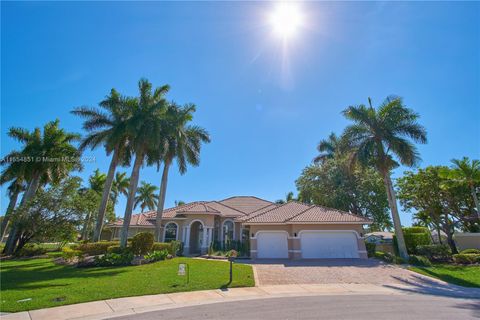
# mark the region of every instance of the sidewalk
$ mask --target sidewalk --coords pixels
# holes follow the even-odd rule
[[[56,307],[15,313],[2,316],[1,320],[59,320],[88,319],[93,320],[110,318],[159,310],[214,303],[245,300],[273,298],[293,296],[335,295],[368,294],[391,295],[408,294],[413,287],[398,285],[394,287],[368,284],[290,284],[288,285],[272,285],[268,286],[198,291],[130,297],[97,301]]]

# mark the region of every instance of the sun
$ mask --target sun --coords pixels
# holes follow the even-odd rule
[[[270,22],[273,28],[274,34],[284,39],[290,38],[294,36],[297,32],[303,21],[303,18],[298,6],[292,3],[281,3],[276,7],[274,11],[270,16]]]

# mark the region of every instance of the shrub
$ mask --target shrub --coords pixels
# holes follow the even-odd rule
[[[402,228],[404,236],[405,242],[406,247],[409,254],[417,254],[416,250],[417,246],[426,245],[431,245],[431,238],[430,233],[428,229],[423,227],[408,227],[406,228]],[[395,254],[398,255],[398,248],[397,239],[395,234],[393,238],[394,248]]]
[[[73,249],[82,251],[84,254],[91,255],[99,255],[107,253],[108,247],[117,245],[120,244],[116,241],[99,241],[101,242],[91,243],[82,243],[77,246],[74,246]]]
[[[164,249],[160,251],[154,251],[144,256],[145,259],[150,261],[151,262],[157,261],[164,260],[170,255],[168,251],[165,249]]]
[[[26,244],[20,251],[15,253],[15,256],[20,257],[30,257],[43,255],[47,252],[46,248],[43,247],[39,245],[31,244]]]
[[[76,257],[80,257],[82,255],[82,251],[78,250],[75,250],[69,247],[66,247],[62,248],[62,257],[66,260],[71,260]]]
[[[478,249],[466,249],[464,250],[463,250],[459,253],[462,254],[480,254],[480,250]]]
[[[155,242],[152,247],[151,252],[158,251],[167,250],[171,255],[173,251],[172,246],[172,242],[166,243],[159,242]]]
[[[118,266],[127,265],[131,264],[131,263],[133,259],[133,254],[131,253],[124,253],[120,254],[114,253],[108,253],[101,256],[96,256],[94,260],[95,261],[95,265],[100,266]]]
[[[447,245],[443,245],[437,244],[439,245],[421,245],[417,246],[416,250],[419,255],[427,257],[430,261],[438,261],[438,262],[450,260],[451,256],[451,250]]]
[[[367,253],[368,257],[375,257],[376,248],[376,244],[375,243],[365,242]]]
[[[405,260],[399,256],[394,256],[393,261],[396,264],[404,264],[405,262]]]
[[[119,254],[132,252],[132,251],[131,247],[121,248],[120,245],[112,245],[114,246],[109,246],[107,249],[107,253],[115,253]]]
[[[171,246],[171,250],[173,250],[169,253],[174,256],[182,256],[183,254],[183,243],[180,241],[177,240],[170,242]]]
[[[408,260],[409,264],[416,266],[430,267],[432,264],[429,259],[423,256],[411,255]]]
[[[480,254],[454,254],[453,257],[454,262],[458,264],[469,264],[480,263]]]
[[[154,236],[152,233],[146,232],[142,232],[135,235],[132,240],[132,252],[137,255],[144,255],[152,251],[152,249],[154,242]]]
[[[228,257],[236,257],[238,256],[238,252],[235,250],[229,250],[226,254],[225,256]]]
[[[393,262],[394,258],[395,257],[391,254],[387,252],[376,251],[374,256],[376,257],[374,258],[380,259],[388,263],[389,263]]]

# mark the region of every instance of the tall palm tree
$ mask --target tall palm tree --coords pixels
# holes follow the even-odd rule
[[[120,236],[120,243],[121,247],[126,247],[130,222],[135,200],[139,177],[140,168],[144,163],[146,157],[153,152],[157,139],[154,133],[160,132],[162,127],[165,125],[164,119],[167,103],[164,96],[169,91],[169,86],[165,85],[152,90],[152,84],[145,79],[141,79],[138,84],[139,88],[139,97],[131,100],[131,105],[133,112],[131,119],[127,122],[127,130],[130,144],[135,155],[135,159],[131,174],[126,207],[123,222],[123,227]]]
[[[313,161],[316,163],[322,163],[329,159],[331,159],[335,157],[336,153],[340,152],[339,151],[340,145],[340,138],[333,132],[332,132],[327,139],[325,139],[321,140],[317,146],[317,150],[321,153],[315,157]]]
[[[154,150],[154,153],[151,158],[157,161],[158,168],[163,161],[163,170],[161,179],[157,210],[155,235],[156,241],[161,241],[161,224],[167,188],[169,168],[175,159],[180,173],[183,175],[187,169],[187,165],[198,166],[200,161],[200,153],[202,143],[210,143],[210,138],[209,133],[204,129],[198,126],[188,124],[193,118],[193,114],[196,109],[195,105],[189,104],[182,107],[170,102],[165,117],[167,123],[157,133],[157,137],[158,149]]]
[[[17,178],[12,181],[8,188],[9,203],[2,222],[0,232],[0,243],[5,236],[6,232],[8,229],[11,215],[17,203],[18,197],[20,193],[25,191],[26,188],[24,180],[21,178]]]
[[[468,186],[470,189],[477,211],[478,218],[480,218],[480,202],[477,195],[476,189],[480,184],[480,160],[475,159],[471,160],[467,157],[463,157],[462,159],[452,159],[451,161],[453,165],[451,170],[444,172],[440,173],[445,177]]]
[[[140,204],[141,212],[144,212],[146,208],[153,210],[157,205],[158,197],[155,193],[158,189],[158,187],[149,183],[142,181],[140,186],[137,190],[137,195],[135,199],[134,209]]]
[[[8,135],[17,140],[24,145],[22,150],[12,152],[5,157],[8,159],[25,159],[25,162],[17,162],[16,167],[26,179],[27,187],[24,193],[19,207],[23,206],[32,199],[40,186],[50,183],[58,183],[69,174],[70,170],[81,169],[79,158],[80,153],[73,143],[79,140],[79,135],[67,132],[59,127],[59,119],[48,123],[43,127],[43,134],[40,127],[31,132],[21,128],[10,128]],[[7,254],[12,254],[15,250],[18,238],[21,231],[18,225],[14,224],[9,235],[4,251]],[[3,174],[8,176],[8,167]]]
[[[373,106],[369,97],[369,107],[364,105],[352,106],[343,111],[345,117],[355,123],[346,128],[343,134],[344,138],[348,143],[354,159],[364,166],[374,166],[383,177],[394,224],[395,232],[398,242],[398,247],[401,257],[405,259],[408,257],[397,207],[397,202],[390,175],[392,169],[399,165],[394,159],[395,156],[402,165],[413,166],[419,162],[420,158],[416,148],[409,139],[419,143],[427,143],[426,130],[417,121],[419,116],[404,105],[402,99],[398,97],[388,97],[376,110]]]
[[[107,155],[113,154],[112,156],[103,189],[102,196],[98,211],[97,220],[94,232],[93,241],[95,242],[99,241],[102,230],[108,202],[111,193],[112,185],[116,169],[118,165],[128,165],[130,161],[130,150],[128,144],[126,124],[132,115],[128,98],[123,97],[113,88],[110,93],[99,105],[101,109],[82,106],[74,109],[71,113],[84,118],[83,129],[89,133],[84,137],[80,146],[80,151],[89,147],[92,150],[101,145],[105,148]]]
[[[111,198],[114,206],[115,206],[118,200],[119,195],[122,194],[126,196],[128,195],[129,179],[126,175],[126,172],[117,172],[114,179],[112,187]]]

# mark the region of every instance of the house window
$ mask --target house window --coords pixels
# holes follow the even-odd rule
[[[224,242],[231,241],[233,241],[234,233],[234,224],[232,221],[228,220],[224,222],[223,227],[223,236]]]
[[[173,241],[177,239],[177,236],[178,228],[176,223],[170,222],[165,227],[165,235],[164,240],[165,242],[169,242]]]

